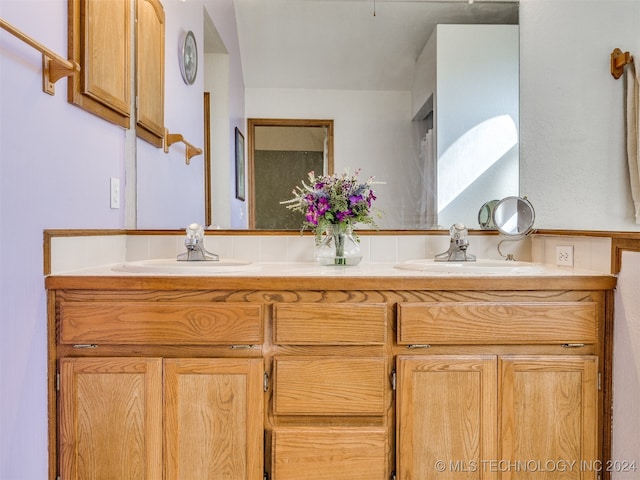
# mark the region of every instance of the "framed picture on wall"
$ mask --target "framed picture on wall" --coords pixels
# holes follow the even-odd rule
[[[244,150],[244,137],[237,127],[235,129],[235,162],[236,184],[236,198],[243,201],[245,200],[245,173]]]

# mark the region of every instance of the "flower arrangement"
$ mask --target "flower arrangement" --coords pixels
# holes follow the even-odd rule
[[[359,168],[352,176],[346,171],[342,174],[325,175],[317,177],[313,171],[308,173],[308,183],[302,182],[302,186],[298,186],[292,191],[294,198],[280,203],[287,204],[287,208],[304,214],[302,229],[309,228],[315,232],[317,243],[321,240],[322,234],[332,225],[338,225],[345,229],[352,226],[356,223],[363,223],[377,227],[373,217],[374,210],[372,204],[376,197],[372,188],[373,176],[365,182],[358,181]]]

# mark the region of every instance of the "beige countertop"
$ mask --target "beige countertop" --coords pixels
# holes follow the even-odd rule
[[[45,284],[47,288],[149,288],[158,289],[181,288],[236,288],[351,289],[383,289],[387,288],[438,289],[531,289],[535,290],[564,288],[581,289],[610,289],[615,287],[616,277],[593,271],[522,262],[509,262],[498,260],[483,260],[473,264],[435,263],[421,260],[401,263],[363,263],[353,266],[325,266],[310,262],[258,262],[236,265],[233,260],[218,266],[211,266],[206,262],[174,262],[171,258],[114,264],[54,274],[46,277]]]

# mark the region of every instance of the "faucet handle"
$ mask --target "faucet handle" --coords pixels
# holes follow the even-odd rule
[[[198,240],[202,240],[204,235],[204,230],[202,226],[200,224],[196,223],[191,223],[186,229],[186,234],[187,238],[192,238]]]
[[[459,240],[464,239],[466,238],[468,234],[468,230],[466,226],[464,224],[460,223],[454,223],[450,228],[450,234],[452,239],[455,240]]]

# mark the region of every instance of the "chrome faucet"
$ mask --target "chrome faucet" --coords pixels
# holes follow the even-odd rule
[[[177,261],[219,261],[219,256],[211,253],[206,250],[204,244],[204,229],[199,223],[192,223],[187,227],[186,232],[185,245],[187,249],[187,252],[177,255]]]
[[[469,245],[468,234],[468,230],[464,224],[456,223],[450,227],[450,245],[448,250],[435,256],[433,261],[443,262],[447,261],[452,262],[477,261],[475,255],[469,254],[466,252]]]

